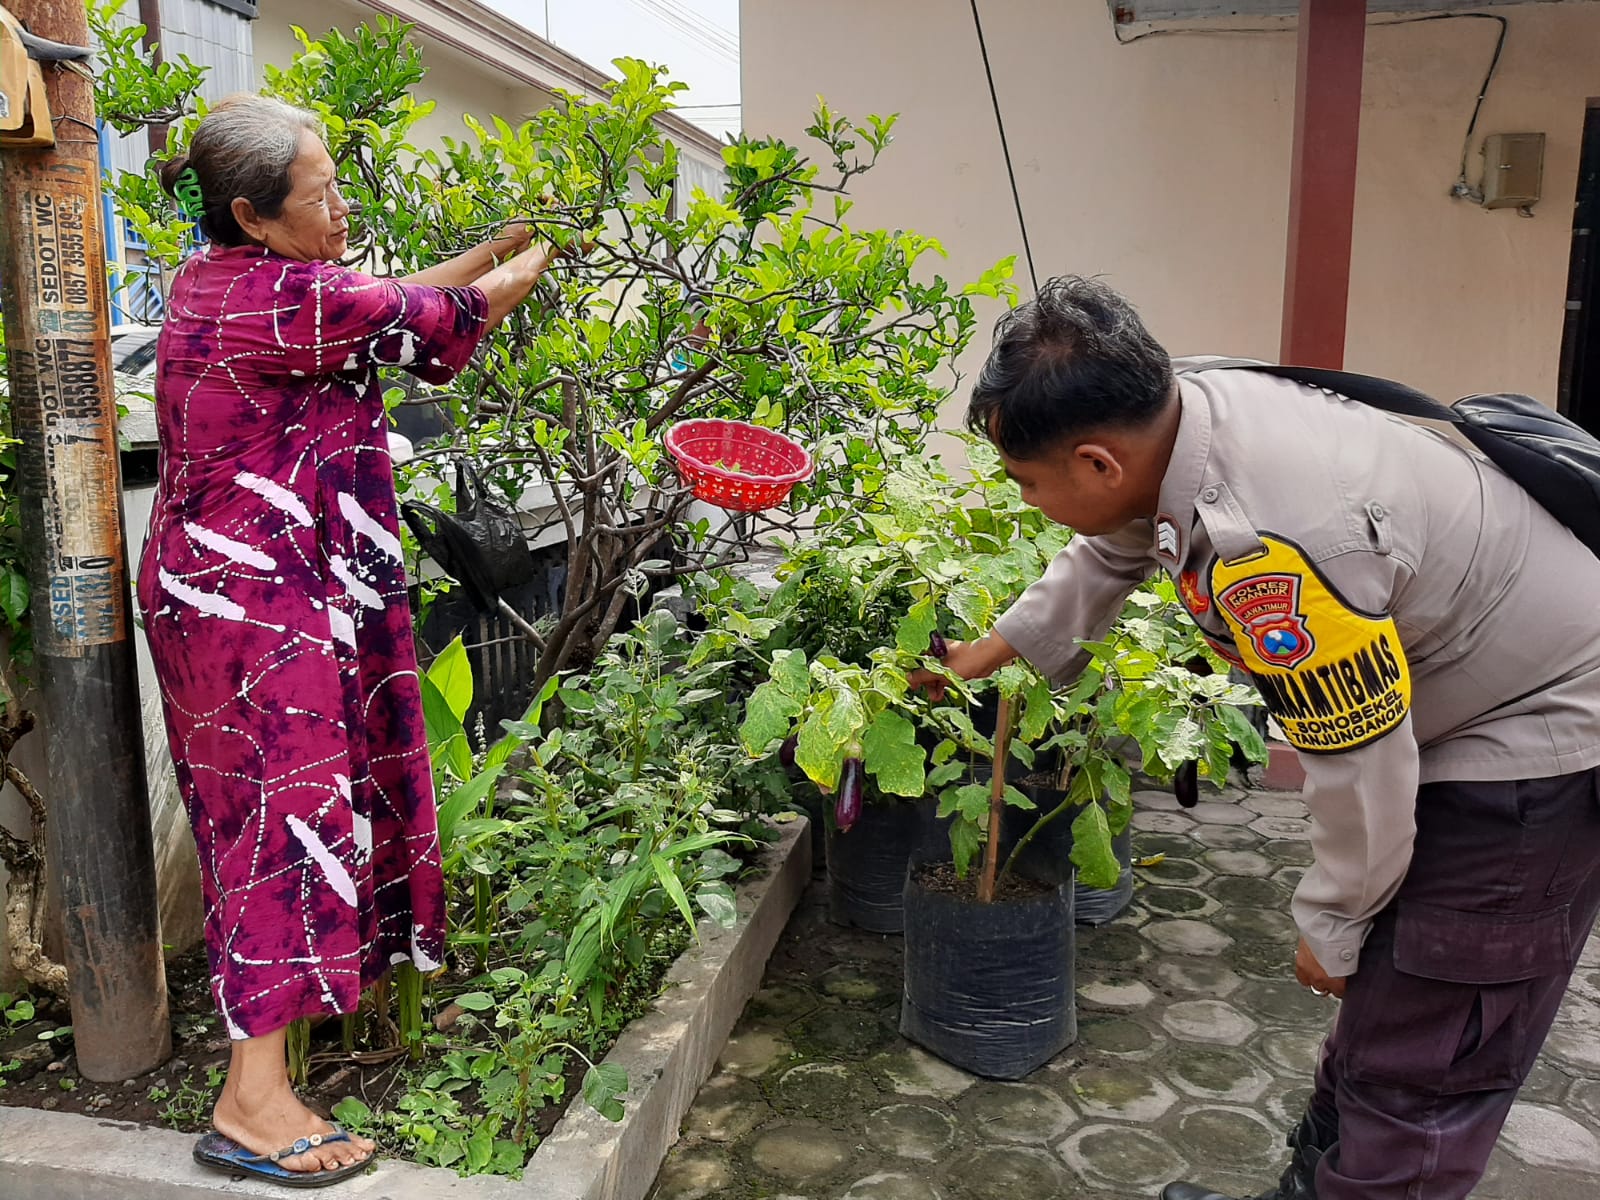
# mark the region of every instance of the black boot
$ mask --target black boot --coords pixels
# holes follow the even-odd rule
[[[1308,1111],[1299,1125],[1288,1134],[1286,1141],[1291,1151],[1291,1159],[1276,1188],[1253,1198],[1253,1200],[1316,1200],[1314,1180],[1318,1163],[1337,1145],[1338,1127],[1325,1124]],[[1177,1182],[1167,1185],[1161,1195],[1161,1200],[1232,1200],[1201,1186],[1185,1182]]]

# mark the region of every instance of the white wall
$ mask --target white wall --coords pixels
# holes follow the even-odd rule
[[[980,8],[1039,274],[1101,274],[1137,302],[1153,330],[1174,352],[1215,352],[1277,358],[1294,95],[1294,32],[1170,35],[1119,46],[1103,0],[992,0]],[[1483,112],[1469,169],[1476,183],[1482,134],[1539,130],[1548,134],[1543,200],[1533,220],[1449,199],[1467,121],[1494,43],[1493,22],[1461,19],[1369,29],[1347,359],[1351,368],[1391,373],[1447,396],[1510,385],[1554,399],[1579,143],[1586,96],[1600,91],[1593,50],[1600,42],[1600,7],[1530,4],[1498,9],[1511,20],[1505,52]],[[744,128],[799,139],[818,93],[845,114],[901,112],[897,138],[878,170],[861,181],[854,222],[910,227],[942,239],[950,254],[944,273],[961,281],[1022,247],[968,4],[963,0],[817,0],[805,5],[745,0],[742,11]],[[969,374],[981,361],[995,307],[988,306],[963,366]]]

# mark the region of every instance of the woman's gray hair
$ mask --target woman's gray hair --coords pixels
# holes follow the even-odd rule
[[[315,114],[275,99],[248,92],[229,96],[212,107],[197,127],[186,154],[180,154],[160,166],[161,185],[170,193],[177,196],[177,183],[186,168],[194,168],[203,198],[203,212],[188,214],[208,237],[224,245],[240,245],[250,241],[232,214],[232,200],[244,197],[262,218],[277,217],[291,188],[290,168],[299,153],[302,136],[308,131],[321,137],[321,122]]]

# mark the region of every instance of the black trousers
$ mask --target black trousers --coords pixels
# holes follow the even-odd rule
[[[1318,1200],[1457,1200],[1468,1195],[1480,1178],[1507,1114],[1548,1033],[1600,905],[1600,771],[1508,783],[1439,783],[1422,786],[1417,797],[1418,831],[1413,861],[1397,897],[1377,918],[1324,1049],[1311,1105],[1319,1119],[1338,1122],[1338,1145],[1316,1170]]]

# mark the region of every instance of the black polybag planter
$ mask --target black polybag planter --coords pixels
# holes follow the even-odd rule
[[[904,983],[900,1032],[950,1064],[984,1077],[1014,1081],[1039,1068],[1075,1040],[1073,889],[1065,883],[1026,899],[980,904],[974,900],[930,891],[920,882],[916,865],[908,868],[904,894],[905,928]]]
[[[879,933],[901,933],[903,926],[902,896],[908,863],[918,844],[921,826],[918,807],[912,802],[868,803],[852,829],[842,833],[829,821],[827,832],[828,915],[831,922]]]

